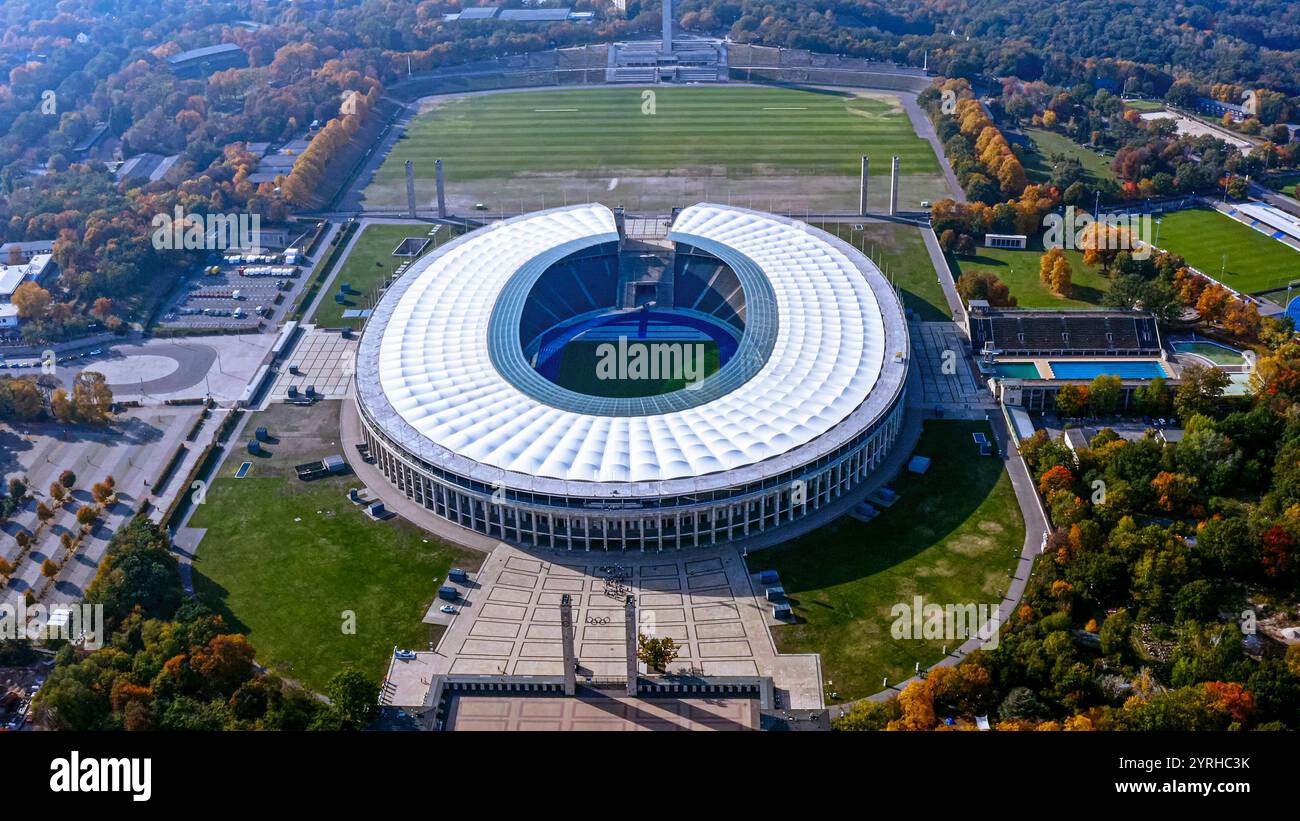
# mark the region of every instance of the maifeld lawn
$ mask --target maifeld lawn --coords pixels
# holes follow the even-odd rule
[[[935,604],[1000,604],[1023,545],[1025,530],[1018,504],[1000,458],[979,456],[970,434],[990,429],[984,422],[928,421],[915,453],[933,459],[929,472],[919,476],[905,472],[893,486],[902,498],[866,525],[847,517],[781,547],[749,554],[750,571],[775,568],[793,605],[799,623],[773,629],[781,653],[820,653],[824,676],[843,700],[863,697],[879,691],[884,677],[895,683],[911,676],[918,661],[924,669],[940,660],[944,641],[893,640],[891,608],[900,603],[911,605],[915,595]]]
[[[321,690],[336,671],[352,665],[378,681],[385,674],[393,646],[423,648],[438,635],[421,621],[449,567],[478,568],[482,556],[447,544],[397,517],[377,523],[346,498],[347,489],[361,483],[352,475],[307,482],[298,481],[292,466],[338,452],[338,401],[326,401],[306,409],[281,403],[251,417],[246,432],[264,424],[278,440],[266,447],[273,455],[263,458],[237,451],[227,460],[189,525],[208,529],[198,549],[193,578],[198,596],[250,637],[260,663],[312,689]],[[254,463],[245,479],[232,478],[244,460]],[[355,635],[343,630],[347,612],[355,614]]]
[[[841,208],[856,200],[860,155],[870,154],[873,204],[886,202],[891,156],[900,157],[902,199],[911,206],[943,197],[946,187],[931,144],[917,136],[897,99],[881,93],[849,93],[778,88],[688,86],[654,88],[651,104],[637,87],[577,88],[434,98],[398,141],[365,193],[368,204],[404,203],[404,169],[407,159],[416,165],[418,197],[425,202],[433,195],[432,169],[435,159],[443,159],[449,198],[471,196],[470,206],[481,200],[491,210],[536,210],[545,194],[547,206],[593,200],[636,208],[639,200],[685,205],[705,199],[726,202],[731,193],[752,198],[748,203],[767,210],[767,202],[833,202]]]
[[[1300,252],[1283,243],[1232,218],[1211,209],[1192,209],[1163,215],[1159,228],[1157,245],[1184,257],[1188,263],[1210,276],[1239,291],[1252,294],[1285,287],[1292,280],[1300,280]]]

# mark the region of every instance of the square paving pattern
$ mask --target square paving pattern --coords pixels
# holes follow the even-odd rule
[[[272,389],[268,394],[269,401],[286,401],[289,386],[296,385],[300,394],[312,385],[321,397],[327,399],[340,399],[346,396],[349,382],[353,374],[357,339],[344,339],[340,333],[327,331],[317,328],[308,328],[299,340],[290,355],[286,357]],[[288,370],[292,364],[300,373],[294,374]]]
[[[821,708],[820,664],[816,655],[778,655],[765,622],[768,605],[756,596],[742,558],[731,548],[675,554],[531,554],[504,544],[493,551],[469,586],[461,585],[465,598],[434,653],[420,653],[419,663],[394,663],[390,675],[393,684],[402,689],[405,666],[426,680],[429,674],[562,676],[563,658],[560,629],[560,598],[567,593],[572,598],[579,683],[585,680],[626,677],[625,596],[635,596],[639,631],[648,635],[672,637],[680,651],[668,671],[707,676],[771,676],[785,706]],[[436,601],[425,621],[438,621],[437,607],[444,602]]]
[[[455,731],[666,731],[689,730],[757,730],[759,725],[759,707],[757,699],[674,699],[668,698],[638,699],[585,690],[576,698],[491,696],[458,696],[453,699],[446,728]]]

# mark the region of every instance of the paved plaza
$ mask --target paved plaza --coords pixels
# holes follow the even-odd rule
[[[116,401],[137,401],[147,405],[160,404],[166,400],[196,399],[211,395],[217,402],[229,404],[240,398],[276,340],[276,333],[156,339],[107,344],[74,360],[59,364],[52,376],[70,390],[77,374],[86,370],[102,373]],[[10,362],[10,374],[17,376],[42,374],[39,357],[14,357]]]
[[[458,696],[452,699],[446,728],[455,731],[664,731],[700,730],[757,730],[759,726],[759,701],[752,698],[725,699],[636,698],[584,689],[575,698],[511,696]]]
[[[456,616],[448,618],[437,609],[446,602],[436,599],[425,621],[450,624],[435,651],[418,653],[415,661],[394,661],[389,675],[390,704],[421,705],[432,674],[470,675],[561,676],[563,671],[559,603],[563,593],[572,596],[579,682],[626,677],[625,596],[636,596],[639,632],[674,639],[681,651],[667,671],[715,677],[771,677],[780,704],[799,710],[823,707],[819,660],[815,655],[778,654],[769,633],[770,605],[758,598],[741,556],[733,549],[692,550],[679,554],[531,553],[503,544],[494,550],[466,588]]]
[[[203,408],[195,406],[128,408],[107,428],[40,423],[15,426],[0,423],[0,478],[27,477],[30,497],[4,527],[0,539],[0,555],[18,565],[6,588],[0,589],[0,600],[20,601],[24,592],[32,588],[45,604],[79,600],[95,574],[112,535],[150,498],[161,508],[178,492],[186,474],[182,464],[160,488],[160,478],[172,456],[198,422]],[[111,475],[115,478],[118,501],[105,513],[74,554],[66,559],[59,541],[61,534],[77,532],[76,513],[81,506],[94,503],[89,488]],[[76,473],[77,483],[68,501],[56,509],[54,517],[42,526],[37,517],[37,503],[55,506],[47,490],[65,468]],[[41,564],[47,557],[63,564],[51,585],[41,574]],[[22,530],[35,538],[32,546],[23,556],[15,537]],[[215,420],[208,420],[204,426],[215,427]]]
[[[303,335],[297,342],[291,354],[286,357],[271,389],[267,394],[267,402],[286,401],[289,387],[295,385],[301,394],[311,385],[320,397],[326,399],[342,399],[347,395],[354,368],[357,338],[346,339],[337,331],[328,331],[310,325],[304,327]],[[291,365],[299,373],[290,373]]]
[[[919,370],[920,378],[912,380],[909,399],[910,405],[925,407],[942,407],[948,417],[984,418],[986,409],[997,406],[988,391],[981,387],[972,372],[968,355],[969,343],[956,324],[949,322],[913,322],[909,324],[913,348],[913,358]]]

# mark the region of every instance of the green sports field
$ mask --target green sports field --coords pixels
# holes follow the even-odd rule
[[[565,346],[556,382],[563,387],[586,395],[621,398],[654,396],[682,389],[711,375],[719,369],[720,357],[717,343],[710,341],[704,342],[694,341],[674,343],[670,340],[655,340],[655,344],[679,344],[684,355],[691,356],[691,368],[693,372],[697,362],[702,365],[701,374],[691,381],[681,377],[685,373],[657,375],[652,378],[603,378],[600,365],[603,358],[600,346],[613,344],[606,342],[575,340]],[[696,345],[701,346],[697,353]]]
[[[1193,209],[1163,215],[1159,228],[1157,245],[1184,257],[1188,263],[1210,276],[1241,292],[1256,293],[1286,287],[1287,283],[1300,277],[1300,252],[1273,238],[1218,212],[1207,209]]]
[[[365,194],[367,208],[404,203],[404,162],[415,162],[418,200],[429,202],[434,196],[433,163],[443,158],[450,207],[460,212],[480,204],[509,212],[590,200],[639,209],[711,200],[782,210],[808,207],[847,208],[856,205],[860,155],[871,156],[872,208],[884,208],[891,155],[901,157],[900,201],[908,208],[946,195],[937,159],[929,144],[916,135],[897,98],[876,92],[845,93],[750,87],[620,88],[568,89],[431,98],[388,157]]]

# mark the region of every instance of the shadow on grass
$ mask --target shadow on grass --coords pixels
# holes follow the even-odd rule
[[[788,593],[807,594],[799,603],[835,609],[832,605],[818,599],[816,592],[881,574],[939,544],[965,525],[993,492],[1004,471],[1001,459],[978,456],[971,438],[972,431],[989,431],[987,422],[930,422],[926,426],[915,453],[933,458],[929,471],[920,476],[904,472],[893,485],[901,498],[869,523],[861,523],[847,516],[776,549],[753,555],[750,566],[776,568]],[[938,498],[939,504],[924,505]]]
[[[191,565],[191,578],[196,598],[208,607],[215,613],[221,616],[228,627],[235,632],[247,634],[250,628],[236,616],[227,604],[228,590],[198,570],[196,565]]]
[[[904,288],[903,293],[905,307],[918,315],[921,321],[948,321],[952,319],[951,315],[941,310],[922,296]]]

